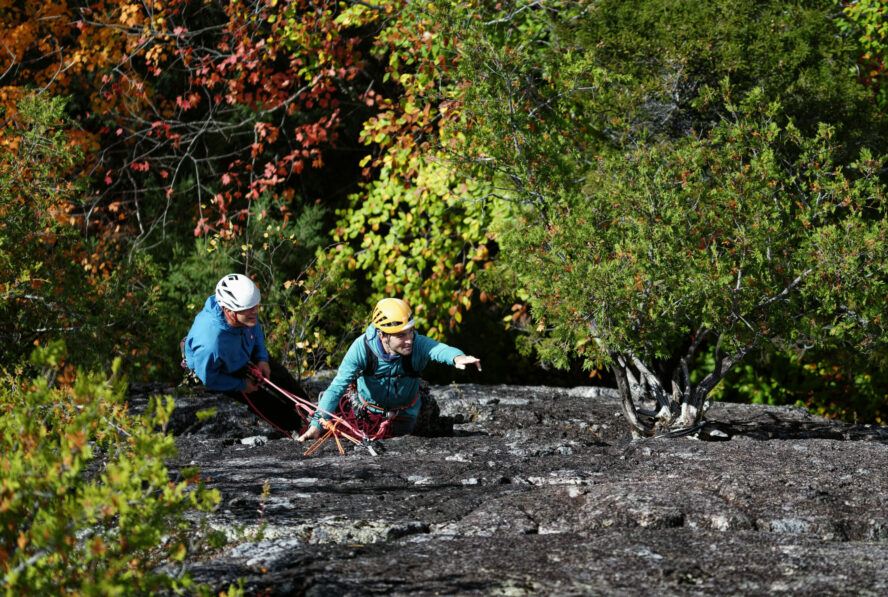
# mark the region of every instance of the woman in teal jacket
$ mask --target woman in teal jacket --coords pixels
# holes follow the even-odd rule
[[[391,435],[403,435],[412,432],[421,406],[419,394],[419,373],[432,361],[453,365],[461,370],[471,363],[481,370],[480,360],[452,347],[415,332],[412,313],[408,305],[400,299],[386,298],[377,304],[366,332],[354,341],[348,350],[334,379],[321,396],[318,407],[308,430],[299,437],[300,441],[320,437],[321,418],[329,419],[338,410],[341,398],[352,390],[351,402],[373,413],[392,417]]]

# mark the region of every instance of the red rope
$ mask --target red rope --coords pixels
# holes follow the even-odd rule
[[[241,392],[247,402],[254,411],[263,419],[268,423],[277,429],[285,434],[288,438],[292,439],[291,434],[274,423],[265,416],[250,400],[246,392]]]
[[[327,434],[306,451],[306,456],[316,450],[323,441],[332,436],[336,439],[340,452],[344,454],[338,436],[342,436],[357,444],[366,439],[380,439],[376,437],[370,437],[359,426],[355,425],[356,421],[353,416],[351,421],[325,410],[305,399],[297,396],[278,386],[266,378],[255,365],[250,365],[249,373],[258,382],[274,389],[294,403],[298,410],[304,411],[309,419],[317,412],[327,415],[333,422],[323,426],[329,430]],[[339,429],[340,426],[346,427],[351,433],[347,433]],[[275,427],[281,429],[269,421],[256,409],[263,418]]]
[[[386,416],[380,413],[373,412],[370,408],[366,408],[360,418],[355,414],[353,405],[347,392],[340,400],[338,410],[341,414],[340,417],[354,428],[358,429],[371,440],[384,439],[392,437],[391,423],[393,416]]]

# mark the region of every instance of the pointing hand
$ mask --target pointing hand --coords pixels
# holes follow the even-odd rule
[[[467,365],[474,364],[477,368],[478,372],[482,370],[481,365],[481,360],[473,356],[467,355],[458,355],[454,360],[454,365],[457,369],[464,370]]]

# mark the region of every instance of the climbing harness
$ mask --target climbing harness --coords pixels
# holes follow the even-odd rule
[[[390,438],[394,435],[392,427],[393,423],[401,421],[412,421],[414,417],[403,416],[400,413],[414,406],[421,396],[419,391],[410,403],[403,406],[385,409],[364,399],[353,384],[341,398],[337,410],[340,416],[372,440],[378,440]]]

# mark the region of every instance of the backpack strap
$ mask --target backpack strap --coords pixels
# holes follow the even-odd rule
[[[363,336],[366,352],[366,364],[362,376],[374,376],[378,366],[378,358],[371,348],[370,343],[365,335]]]
[[[378,361],[378,357],[371,348],[371,344],[366,335],[363,336],[366,350],[366,364],[362,376],[372,376],[381,377],[377,375]],[[401,362],[405,372],[403,375],[389,376],[392,377],[419,377],[419,373],[414,368],[412,362],[412,354],[407,357],[401,357]]]

